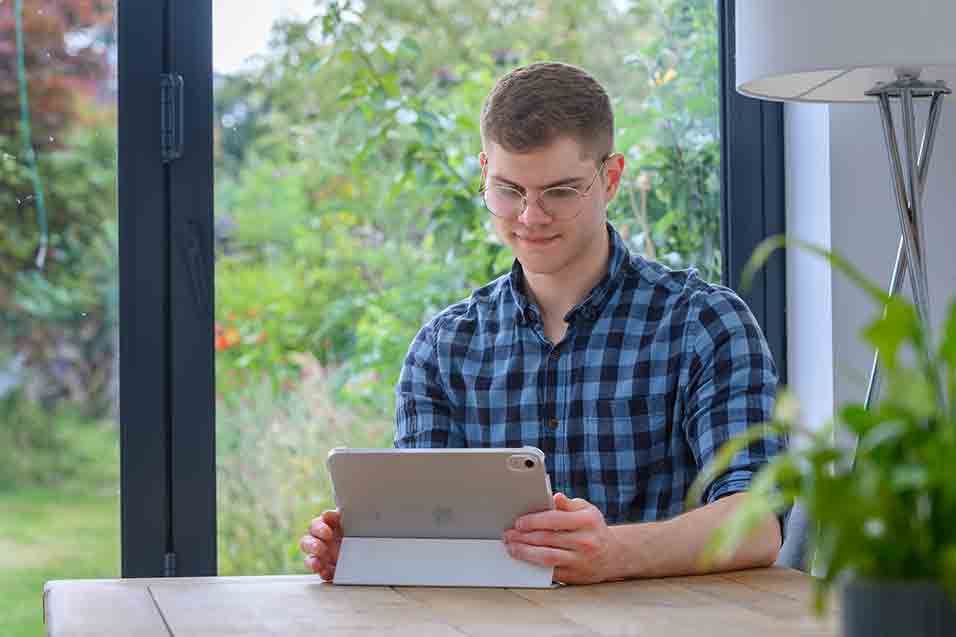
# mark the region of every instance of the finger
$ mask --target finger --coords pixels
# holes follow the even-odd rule
[[[590,527],[594,522],[589,508],[573,511],[549,511],[525,515],[516,520],[515,529],[524,532],[540,530],[565,531],[573,531]]]
[[[324,569],[330,569],[330,567],[333,571],[336,566],[336,561],[328,553],[323,555],[309,555],[304,558],[304,562],[310,571],[317,573]]]
[[[556,509],[564,511],[575,511],[588,509],[591,505],[588,501],[582,498],[569,499],[565,494],[558,492],[554,497]]]
[[[309,531],[310,535],[322,541],[331,541],[335,539],[336,535],[335,530],[320,518],[316,518],[310,526]]]
[[[301,551],[307,555],[314,555],[321,550],[318,546],[322,543],[310,534],[309,534],[302,537],[299,544]]]
[[[514,542],[506,545],[510,556],[514,558],[522,561],[547,567],[554,567],[567,566],[574,563],[574,553],[570,551],[557,548],[536,546]]]
[[[321,577],[325,581],[331,581],[334,579],[335,569],[335,565],[323,564],[319,564],[314,567],[313,572]]]
[[[300,547],[305,554],[327,559],[337,560],[339,541],[337,540],[324,541],[316,538],[310,535],[306,535],[300,541]]]
[[[576,532],[566,532],[536,531],[525,533],[514,531],[507,531],[504,538],[506,543],[518,543],[538,546],[558,548],[573,551],[578,551],[585,547],[583,540],[587,534]]]
[[[317,569],[317,573],[321,576],[323,580],[327,581],[331,581],[334,577],[335,569],[335,564],[326,563],[320,565]]]

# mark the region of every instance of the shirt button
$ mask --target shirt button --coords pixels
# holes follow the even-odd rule
[[[557,418],[550,418],[546,423],[549,428],[553,430],[558,428],[559,424],[559,422]]]

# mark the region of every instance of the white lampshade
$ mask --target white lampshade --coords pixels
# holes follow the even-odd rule
[[[897,80],[897,69],[918,70],[923,81],[943,80],[950,89],[956,90],[956,0],[736,0],[736,78],[738,91],[749,96],[774,100],[812,102],[855,102],[872,100],[864,94],[879,81]]]

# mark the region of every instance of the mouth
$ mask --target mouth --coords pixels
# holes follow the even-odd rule
[[[556,241],[561,235],[541,236],[525,236],[515,233],[515,237],[522,243],[531,246],[546,246]]]

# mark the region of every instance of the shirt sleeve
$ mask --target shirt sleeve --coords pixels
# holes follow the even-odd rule
[[[712,460],[723,444],[753,427],[764,427],[767,433],[734,455],[727,470],[715,478],[705,491],[701,504],[708,504],[728,495],[747,490],[755,473],[775,455],[786,449],[787,439],[763,424],[771,419],[777,384],[776,368],[764,336],[751,312],[738,296],[724,287],[696,293],[692,303],[691,318],[692,350],[685,400],[685,436],[699,470]],[[779,516],[782,536],[785,532],[787,513]]]
[[[438,448],[466,446],[461,427],[455,424],[453,406],[442,384],[438,353],[435,341],[436,325],[434,321],[421,329],[411,344],[403,364],[396,390],[396,429],[394,443],[397,448]]]

